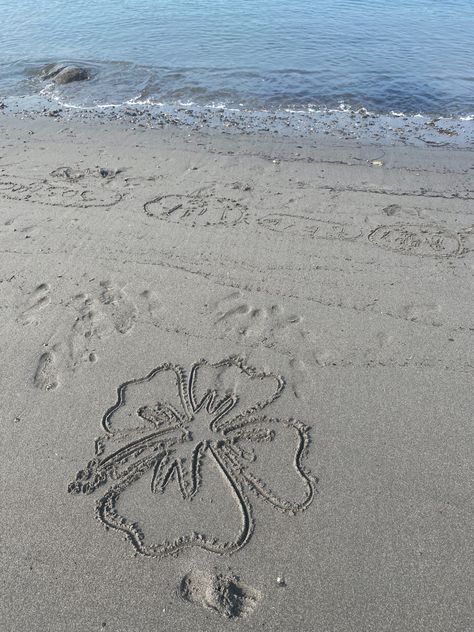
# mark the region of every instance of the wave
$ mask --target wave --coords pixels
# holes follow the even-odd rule
[[[87,107],[135,102],[150,105],[164,103],[186,103],[201,106],[217,103],[229,108],[308,110],[338,109],[345,104],[354,111],[364,108],[377,114],[400,113],[400,116],[422,114],[435,116],[468,117],[474,114],[474,94],[453,89],[448,91],[438,86],[405,78],[377,75],[369,80],[339,78],[323,70],[308,70],[289,67],[278,70],[253,67],[232,68],[226,67],[190,66],[182,67],[141,65],[129,62],[66,59],[62,63],[86,67],[90,77],[88,81],[59,86],[43,81],[46,72],[57,60],[21,61],[0,64],[0,91],[5,96],[22,96],[40,94],[73,104]]]
[[[397,90],[405,96],[394,98],[395,91],[385,88],[383,98],[372,91],[341,95],[320,91],[316,99],[315,80],[320,87],[321,77],[316,73],[301,72],[294,68],[263,74],[256,69],[147,67],[125,62],[107,62],[66,60],[62,63],[85,66],[91,79],[59,86],[44,78],[53,63],[50,59],[38,62],[16,62],[12,64],[0,64],[0,90],[14,108],[35,109],[59,107],[69,111],[85,111],[118,117],[134,115],[148,120],[173,121],[180,124],[275,132],[305,134],[334,134],[355,139],[363,138],[379,142],[392,141],[468,145],[473,142],[474,105],[457,103],[452,98],[450,107],[424,107],[422,92],[413,90],[411,97],[400,85]]]

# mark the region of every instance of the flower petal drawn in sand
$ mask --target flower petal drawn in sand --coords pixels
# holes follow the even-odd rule
[[[105,434],[96,440],[95,456],[69,486],[68,491],[77,494],[91,494],[101,489],[103,493],[96,505],[96,516],[108,527],[124,532],[139,553],[156,557],[177,553],[190,546],[197,546],[208,551],[222,554],[235,552],[247,543],[253,532],[254,524],[249,495],[254,494],[275,508],[291,514],[305,510],[313,499],[316,479],[304,468],[303,461],[309,445],[309,427],[293,419],[282,420],[261,415],[261,411],[282,395],[285,383],[283,377],[247,367],[239,357],[230,357],[214,364],[201,360],[193,365],[188,373],[179,366],[168,363],[162,364],[144,377],[126,382],[118,388],[116,402],[101,419]],[[149,502],[160,502],[156,494],[164,493],[169,486],[176,485],[183,500],[191,501],[200,491],[204,470],[211,464],[220,473],[233,500],[239,509],[240,521],[233,538],[220,539],[195,531],[180,535],[172,540],[149,542],[138,520],[132,520],[120,513],[120,496],[143,477],[149,478]],[[283,469],[282,456],[288,452],[288,445],[292,446],[287,468],[300,488],[297,501],[292,496],[293,491],[281,494],[269,480],[271,473]],[[272,459],[270,471],[263,478],[261,465],[266,463]]]

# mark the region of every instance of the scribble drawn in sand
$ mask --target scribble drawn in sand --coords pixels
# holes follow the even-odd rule
[[[230,554],[239,550],[248,542],[255,528],[248,493],[252,493],[276,508],[291,514],[305,510],[313,499],[315,479],[304,467],[303,462],[309,443],[309,428],[294,419],[283,420],[262,416],[259,412],[281,396],[285,383],[282,377],[246,366],[240,358],[232,357],[213,364],[203,360],[194,364],[188,373],[179,366],[168,363],[162,364],[143,377],[122,384],[118,389],[116,403],[103,415],[102,424],[106,434],[96,441],[95,456],[69,486],[69,492],[90,494],[104,488],[97,505],[97,517],[107,526],[125,533],[137,551],[145,555],[157,557],[178,553],[188,547],[195,546],[219,554]],[[190,501],[199,496],[210,468],[217,472],[229,497],[238,511],[238,523],[232,526],[231,535],[226,539],[213,536],[214,522],[206,526],[206,532],[193,530],[188,522],[179,523],[183,532],[168,539],[153,538],[151,542],[142,527],[160,499],[153,495],[178,490],[182,501]],[[140,487],[141,494],[138,502],[134,486]],[[161,511],[150,524],[164,518]]]
[[[354,225],[338,223],[309,217],[283,213],[271,213],[257,220],[262,227],[270,230],[287,234],[297,235],[314,239],[335,240],[354,240],[361,236],[361,230]]]
[[[238,619],[249,615],[255,608],[261,598],[261,593],[255,589],[241,582],[239,577],[231,573],[226,573],[198,571],[192,571],[183,577],[178,588],[178,596],[188,602],[211,610],[228,619]]]
[[[213,226],[218,225],[231,227],[241,223],[250,224],[251,220],[247,212],[247,207],[240,203],[226,198],[219,198],[209,195],[163,195],[155,198],[144,205],[145,212],[148,216],[176,223],[183,223],[192,226]],[[397,224],[380,226],[365,235],[373,245],[403,254],[430,257],[447,257],[459,255],[464,250],[460,236],[439,226]],[[363,236],[363,231],[353,224],[341,223],[305,216],[286,213],[271,213],[256,219],[260,227],[279,233],[313,239],[351,241],[357,240]],[[393,215],[401,209],[397,204],[384,209],[388,215]]]
[[[426,257],[447,257],[459,255],[462,251],[462,244],[458,235],[440,226],[399,224],[379,226],[369,234],[368,238],[376,246],[402,254]]]
[[[246,220],[247,208],[244,204],[229,198],[215,197],[211,195],[193,195],[165,195],[156,197],[144,205],[145,212],[148,216],[175,223],[182,223],[194,226],[209,226],[214,225],[233,226]]]
[[[0,176],[0,197],[11,200],[26,201],[30,203],[54,206],[84,208],[93,207],[108,207],[117,204],[123,197],[120,193],[108,190],[90,182],[78,182],[73,180],[66,183],[58,183],[47,179],[37,180],[18,179],[12,176]]]

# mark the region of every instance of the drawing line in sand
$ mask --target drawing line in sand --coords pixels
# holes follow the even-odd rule
[[[431,225],[418,225],[396,224],[378,227],[369,234],[368,239],[375,245],[398,253],[423,257],[449,257],[459,255],[462,251],[462,243],[457,234],[453,233],[442,227]]]
[[[148,216],[175,223],[182,223],[194,226],[213,226],[218,225],[233,226],[246,220],[247,208],[244,204],[229,198],[216,197],[209,195],[189,194],[180,194],[178,195],[164,195],[156,197],[144,205],[145,212]]]
[[[335,222],[319,218],[289,213],[270,213],[254,220],[262,228],[287,235],[311,239],[347,241],[368,240],[372,245],[404,255],[447,258],[461,255],[464,251],[461,236],[441,226],[400,224],[378,226],[367,233],[353,224]],[[144,205],[145,213],[150,217],[179,224],[208,227],[219,225],[226,227],[232,227],[240,224],[251,225],[252,219],[246,206],[228,198],[218,198],[211,195],[189,194],[191,195],[165,195],[156,197]]]
[[[138,553],[159,558],[195,546],[217,554],[231,554],[242,548],[249,540],[254,530],[252,507],[248,496],[250,492],[281,511],[292,514],[305,510],[314,498],[316,480],[302,465],[310,442],[309,427],[293,419],[281,420],[260,415],[262,410],[281,396],[285,383],[283,377],[246,366],[241,358],[231,357],[216,363],[201,360],[193,364],[189,372],[176,365],[165,363],[151,371],[147,376],[126,382],[118,388],[116,402],[104,415],[101,422],[106,434],[96,440],[95,456],[69,486],[68,492],[90,494],[103,487],[105,492],[97,502],[96,515],[106,526],[124,532]],[[200,492],[204,473],[211,466],[217,470],[230,497],[239,511],[239,523],[234,530],[235,535],[226,539],[213,537],[209,532],[190,531],[173,538],[149,542],[140,518],[121,515],[124,494],[132,494],[132,506],[146,518],[147,511],[160,499],[154,494],[163,494],[173,486],[178,489],[183,500],[192,501]],[[302,488],[299,496],[294,489],[279,495],[268,482],[283,468],[281,450],[291,446],[292,462],[287,464],[290,473]],[[133,494],[134,484],[147,476],[147,498],[138,509]],[[267,464],[269,447],[273,462]],[[263,465],[266,481],[261,474]]]
[[[257,220],[259,225],[270,230],[318,239],[333,240],[353,240],[359,238],[362,234],[360,229],[353,225],[340,223],[308,217],[284,213],[271,213]]]
[[[122,198],[122,194],[115,191],[104,190],[97,186],[85,186],[73,181],[66,184],[57,184],[46,179],[40,180],[26,180],[22,182],[18,179],[3,175],[0,179],[0,197],[11,200],[25,201],[29,203],[53,206],[81,208],[98,207],[109,207],[118,203]]]

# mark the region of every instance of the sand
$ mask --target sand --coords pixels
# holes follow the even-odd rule
[[[0,628],[2,632],[87,631],[141,632],[203,630],[466,632],[472,628],[473,474],[473,388],[474,154],[467,150],[364,145],[336,139],[295,139],[172,128],[152,129],[124,122],[0,115],[0,328],[2,409],[0,459],[2,521]]]

